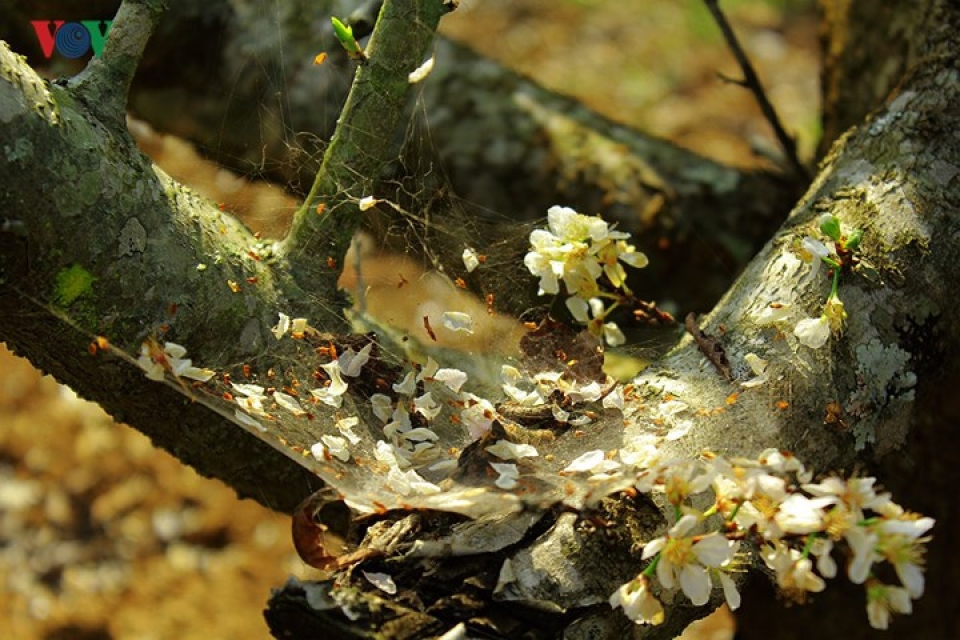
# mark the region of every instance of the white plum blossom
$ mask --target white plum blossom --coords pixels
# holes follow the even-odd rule
[[[804,346],[814,349],[818,349],[824,346],[832,333],[828,319],[824,314],[816,318],[806,318],[798,322],[794,330],[794,334]]]
[[[774,518],[776,523],[784,533],[795,534],[807,534],[822,530],[825,516],[825,508],[835,503],[837,498],[830,496],[811,498],[797,492],[788,496],[781,504]]]
[[[622,608],[626,616],[636,624],[645,624],[658,625],[662,623],[665,617],[663,608],[659,601],[650,593],[649,579],[642,575],[622,585],[609,597],[609,603],[612,608]]]
[[[694,605],[701,606],[708,601],[712,585],[709,569],[717,569],[732,561],[740,543],[728,539],[719,532],[715,532],[702,536],[695,542],[693,536],[688,535],[697,522],[697,517],[690,513],[680,518],[664,537],[655,539],[644,546],[643,558],[648,559],[659,553],[656,569],[657,578],[665,588],[671,589],[678,585]]]
[[[910,614],[912,610],[911,596],[906,589],[883,584],[877,581],[872,581],[867,586],[867,612],[870,625],[875,629],[884,630],[888,628],[892,613]]]
[[[548,230],[536,229],[529,235],[531,249],[525,256],[524,263],[530,273],[540,278],[539,295],[559,294],[561,281],[568,296],[566,303],[571,313],[578,321],[589,326],[592,334],[601,335],[612,345],[622,344],[625,340],[616,323],[603,323],[608,313],[598,296],[602,295],[597,281],[603,275],[615,289],[626,289],[624,264],[639,268],[648,265],[647,257],[625,241],[629,234],[611,230],[608,224],[599,217],[583,215],[567,207],[553,206],[548,211]]]
[[[825,581],[813,571],[813,563],[808,557],[804,557],[799,550],[787,546],[779,541],[772,545],[764,547],[761,551],[761,556],[767,565],[774,571],[778,586],[789,596],[800,602],[804,601],[807,593],[814,593],[822,591],[825,587]]]

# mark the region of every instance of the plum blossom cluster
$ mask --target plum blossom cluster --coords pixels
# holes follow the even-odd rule
[[[679,589],[695,605],[707,604],[713,590],[719,586],[730,609],[741,605],[735,577],[748,561],[748,545],[771,571],[782,593],[800,603],[810,594],[822,591],[842,570],[851,582],[865,586],[867,617],[872,628],[887,629],[893,614],[910,614],[913,601],[924,594],[924,553],[934,519],[906,511],[891,500],[890,494],[878,490],[872,477],[829,477],[815,483],[812,476],[796,458],[776,450],[767,450],[755,459],[729,459],[709,454],[698,460],[659,462],[656,467],[638,476],[637,490],[662,492],[675,513],[675,522],[665,535],[645,544],[641,558],[648,563],[640,574],[617,589],[608,600],[612,607],[618,607],[637,624],[660,624],[664,619],[661,594]],[[693,507],[712,494],[713,499],[704,510]],[[887,582],[895,574],[897,584]]]
[[[560,294],[562,284],[567,296],[566,306],[576,321],[587,326],[590,332],[605,339],[608,344],[615,346],[626,341],[617,324],[606,319],[618,305],[622,293],[629,295],[624,264],[638,268],[648,265],[647,256],[628,243],[629,233],[612,230],[600,217],[583,215],[567,207],[553,206],[548,211],[548,229],[537,229],[531,232],[530,241],[531,249],[524,258],[524,264],[532,274],[539,277],[539,295]],[[598,281],[605,277],[608,288],[601,287]]]
[[[862,239],[862,230],[856,229],[847,233],[842,229],[839,219],[832,214],[826,213],[818,219],[819,232],[827,242],[812,236],[807,236],[802,239],[800,245],[800,252],[802,256],[812,262],[812,270],[809,277],[814,279],[819,273],[822,265],[826,265],[832,277],[832,285],[831,290],[820,316],[802,319],[795,327],[794,333],[801,343],[809,348],[818,349],[825,345],[832,334],[838,335],[842,332],[847,315],[844,305],[838,294],[839,279],[842,269],[850,264],[858,249]]]

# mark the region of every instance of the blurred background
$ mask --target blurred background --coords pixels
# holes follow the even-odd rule
[[[289,539],[289,519],[250,501],[240,501],[220,482],[199,477],[131,428],[121,425],[0,346],[0,581],[5,596],[0,600],[0,638],[75,640],[190,638],[263,638],[269,635],[261,614],[271,586],[278,586],[291,574],[309,578],[310,570],[297,559]],[[558,91],[572,95],[610,118],[669,139],[711,158],[743,167],[768,166],[779,151],[750,94],[719,76],[741,76],[702,2],[691,0],[461,0],[461,9],[443,20],[441,31]],[[801,157],[810,159],[819,133],[817,25],[813,0],[730,0],[723,3],[788,130],[798,135]],[[141,146],[173,175],[192,175],[195,187],[254,221],[292,208],[296,202],[279,188],[229,177],[201,157],[188,143],[139,128]],[[732,639],[734,622],[722,612],[687,632],[686,639]]]

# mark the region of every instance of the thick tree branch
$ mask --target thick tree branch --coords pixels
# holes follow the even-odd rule
[[[113,31],[107,39],[101,56],[93,59],[83,72],[71,80],[70,84],[77,98],[85,102],[100,120],[119,129],[124,127],[128,92],[148,41],[165,9],[164,3],[160,0],[125,0],[121,5],[115,20],[117,31]]]

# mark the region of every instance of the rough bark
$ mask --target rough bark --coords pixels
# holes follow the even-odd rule
[[[437,38],[434,71],[409,109],[416,132],[402,152],[400,131],[393,151],[404,160],[393,170],[402,187],[380,185],[381,193],[421,192],[426,196],[450,188],[465,218],[478,219],[496,211],[513,221],[543,218],[549,205],[562,204],[601,214],[635,235],[642,250],[659,257],[633,284],[650,299],[674,301],[680,309],[707,310],[780,223],[804,187],[773,173],[744,171],[726,167],[647,134],[626,128],[447,39]],[[279,5],[253,0],[220,0],[207,3],[174,2],[147,51],[131,97],[131,109],[158,129],[192,139],[216,160],[243,173],[262,173],[302,194],[308,190],[345,98],[354,67],[331,35],[328,15],[365,15],[355,2],[286,2]],[[25,24],[49,4],[39,0],[8,8],[10,24]],[[24,32],[13,49],[31,52],[36,48],[33,32]],[[110,3],[102,2],[83,10],[108,16]],[[326,64],[316,68],[312,60],[322,48],[330,55]]]

